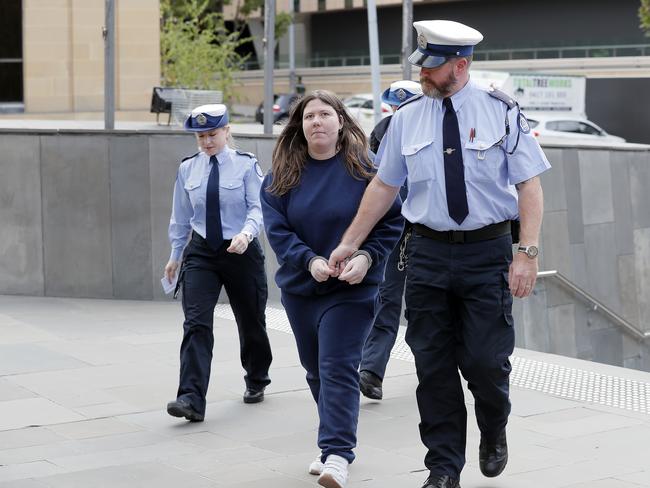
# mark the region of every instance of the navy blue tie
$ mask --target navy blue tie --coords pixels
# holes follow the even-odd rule
[[[206,239],[210,247],[217,252],[223,241],[222,225],[220,214],[219,189],[219,173],[218,162],[216,156],[211,156],[210,161],[212,165],[208,180],[206,194]]]
[[[443,120],[443,146],[445,177],[445,181],[448,212],[451,218],[460,225],[469,214],[464,173],[464,169],[460,139],[458,120],[452,103],[451,98],[443,98],[443,104],[446,108]]]

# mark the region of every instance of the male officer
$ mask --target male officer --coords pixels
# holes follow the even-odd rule
[[[380,163],[377,177],[369,184],[355,219],[330,257],[330,265],[337,265],[354,252],[390,204],[408,175],[409,195],[403,206],[403,215],[415,226],[409,243],[406,295],[408,325],[406,339],[414,354],[419,383],[416,394],[421,418],[420,435],[428,450],[424,463],[431,472],[423,488],[458,488],[460,474],[465,462],[466,412],[458,370],[462,372],[475,399],[475,411],[481,434],[479,457],[481,473],[489,477],[500,475],[507,462],[506,423],[510,411],[509,392],[510,357],[514,346],[514,331],[511,310],[513,295],[522,298],[531,294],[537,274],[537,246],[543,211],[543,197],[538,175],[551,167],[514,101],[501,92],[482,89],[468,79],[473,47],[484,38],[478,31],[457,22],[437,20],[413,23],[418,35],[418,47],[408,60],[421,68],[420,79],[425,96],[409,101],[395,114],[380,148]],[[520,219],[520,237],[518,251],[512,256],[511,221]]]
[[[409,228],[405,228],[404,233],[400,240],[387,259],[384,280],[379,288],[379,303],[372,328],[365,342],[360,367],[360,378],[359,382],[361,393],[368,398],[379,400],[383,398],[383,380],[388,360],[396,339],[399,326],[406,273],[404,267],[398,266],[403,240]],[[401,104],[413,97],[423,93],[419,83],[409,80],[400,80],[392,83],[382,94],[382,101],[390,105],[394,113]],[[376,153],[391,120],[392,115],[382,119],[374,128],[370,136],[370,149]],[[408,193],[407,186],[403,185],[400,189],[400,198],[405,201]]]

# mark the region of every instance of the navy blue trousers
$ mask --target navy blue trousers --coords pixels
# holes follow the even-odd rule
[[[467,414],[458,369],[462,373],[475,400],[475,412],[481,435],[493,440],[506,425],[510,410],[509,391],[510,357],[514,347],[514,332],[512,314],[512,298],[508,284],[508,271],[512,258],[512,240],[510,236],[469,244],[452,244],[435,241],[414,232],[409,243],[409,256],[406,285],[406,313],[408,322],[406,340],[414,355],[419,383],[416,393],[421,422],[420,429],[421,438],[428,450],[424,462],[432,474],[445,474],[458,478],[465,463],[466,430]]]
[[[360,370],[370,371],[383,380],[387,364],[389,360],[391,351],[395,343],[399,327],[402,305],[402,298],[404,290],[406,275],[406,270],[399,271],[397,267],[399,259],[401,240],[387,258],[384,280],[379,288],[379,301],[376,315],[373,326],[364,345]]]
[[[185,250],[181,272],[182,302],[185,317],[183,338],[180,351],[180,377],[177,397],[189,401],[193,408],[200,413],[205,413],[207,392],[210,374],[214,340],[213,333],[214,310],[223,285],[227,293],[236,321],[239,334],[241,363],[246,373],[244,378],[247,387],[258,389],[271,383],[268,372],[272,357],[265,321],[265,308],[268,295],[263,252],[257,239],[253,240],[243,254],[228,253],[226,249],[230,244],[230,240],[225,241],[216,253],[199,234],[193,233],[192,238]]]
[[[353,449],[356,445],[356,434],[360,404],[358,371],[363,345],[373,322],[377,290],[376,286],[356,285],[344,290],[321,296],[304,296],[282,293],[282,299],[296,342],[301,363],[306,371],[306,378],[313,397],[317,404],[319,416],[318,444],[323,462],[330,453],[342,456],[351,463],[354,459]]]

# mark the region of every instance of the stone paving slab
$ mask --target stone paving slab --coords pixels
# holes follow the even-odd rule
[[[241,403],[244,385],[235,323],[222,313],[215,320],[215,354],[205,422],[193,424],[167,416],[164,404],[175,396],[182,317],[179,303],[15,297],[0,297],[0,473],[0,488],[160,488],[173,487],[298,488],[318,486],[306,469],[317,453],[317,412],[300,366],[293,338],[284,327],[269,323],[274,359],[266,401],[255,406]],[[462,477],[462,488],[650,488],[650,414],[610,404],[588,402],[546,393],[530,378],[512,389],[513,410],[509,425],[510,460],[506,471],[496,479],[483,478],[478,469],[479,432],[476,425],[471,394],[465,389],[468,411],[467,464]],[[385,399],[379,402],[361,398],[357,458],[351,468],[350,488],[420,487],[427,474],[423,464],[425,450],[419,440],[415,366],[405,353],[390,361],[385,382]],[[529,351],[517,350],[515,368],[548,363],[570,372],[587,371],[650,386],[650,374]]]

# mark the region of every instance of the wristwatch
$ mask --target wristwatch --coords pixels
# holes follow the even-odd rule
[[[533,259],[537,257],[539,252],[539,248],[533,245],[528,246],[524,246],[520,245],[517,249],[517,252],[521,252],[525,254],[528,258]]]
[[[247,239],[247,240],[249,243],[253,241],[254,237],[252,233],[247,231],[243,231],[241,232]]]

